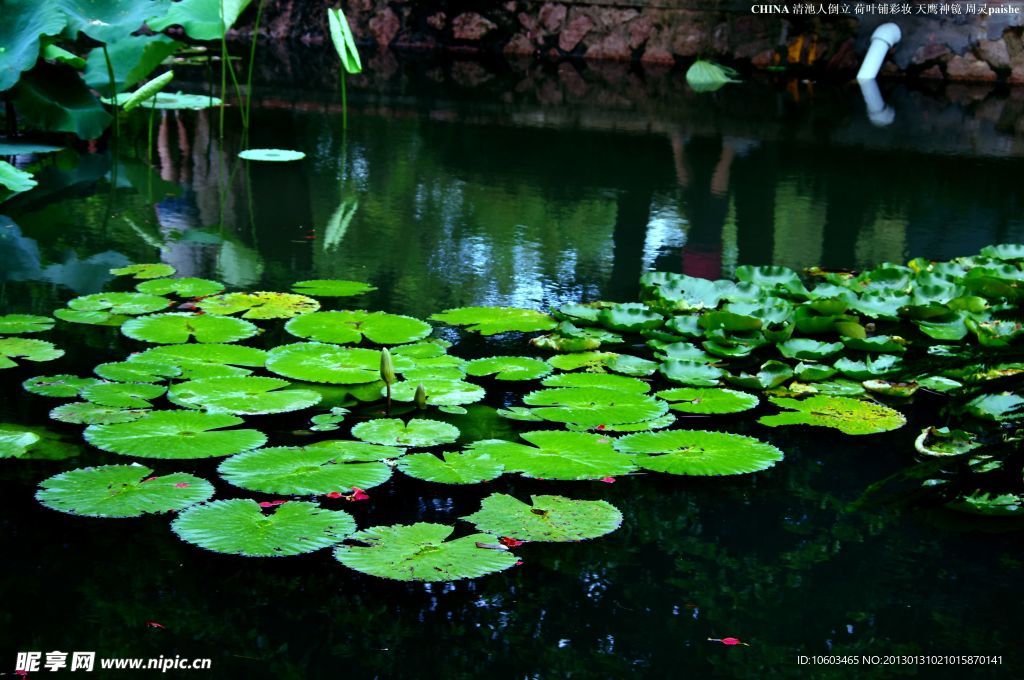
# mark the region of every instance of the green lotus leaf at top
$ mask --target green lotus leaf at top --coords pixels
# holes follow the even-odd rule
[[[155,31],[162,31],[174,25],[180,25],[189,37],[195,40],[219,40],[232,28],[239,16],[246,8],[252,0],[181,0],[180,2],[172,3],[168,11],[157,14],[147,20],[148,25]]]
[[[628,474],[636,469],[631,456],[615,452],[610,438],[601,435],[578,432],[552,431],[534,431],[521,434],[521,438],[533,446],[497,439],[476,441],[467,448],[468,452],[478,455],[487,455],[503,465],[507,472],[516,472],[539,479],[576,480],[599,479],[612,476]]]
[[[241,151],[238,155],[241,159],[249,161],[276,162],[290,162],[300,160],[305,158],[305,153],[297,150],[279,149],[248,149]]]
[[[214,487],[205,480],[186,473],[175,473],[153,477],[153,470],[140,465],[107,465],[73,470],[56,475],[41,482],[36,497],[39,502],[52,509],[75,515],[110,518],[137,517],[145,514],[177,511],[210,499],[214,493]]]
[[[965,408],[966,412],[975,417],[987,420],[998,421],[1015,420],[1024,418],[1024,396],[1011,392],[983,394],[970,401]]]
[[[158,383],[181,375],[181,368],[171,361],[163,361],[156,358],[148,361],[136,360],[99,364],[94,369],[97,375],[109,381],[147,383]]]
[[[201,278],[185,277],[183,278],[176,278],[156,279],[143,281],[136,285],[136,291],[143,293],[163,296],[173,294],[183,298],[190,298],[203,297],[218,294],[224,290],[224,286],[221,282]]]
[[[834,367],[849,378],[856,380],[865,380],[893,375],[902,368],[900,356],[889,354],[883,354],[875,357],[869,356],[863,360],[857,360],[841,357],[834,362]]]
[[[0,429],[0,458],[15,458],[23,456],[28,450],[40,440],[39,436],[33,432],[13,429]]]
[[[602,388],[638,394],[646,394],[651,388],[649,384],[636,378],[603,373],[561,373],[545,378],[541,384],[547,387]]]
[[[593,370],[604,367],[607,361],[619,356],[616,352],[586,351],[551,356],[547,362],[557,369],[565,371],[572,371],[580,369]]]
[[[234,485],[249,490],[275,494],[300,495],[323,495],[334,492],[348,491],[354,488],[367,489],[384,483],[391,477],[392,468],[384,462],[346,462],[340,454],[328,447],[271,447],[247,451],[228,458],[219,465],[218,471],[225,480]]]
[[[516,356],[499,356],[477,359],[469,362],[466,367],[466,372],[473,376],[482,376],[493,375],[495,379],[506,381],[520,381],[537,379],[549,375],[553,368],[546,362],[535,358]]]
[[[523,541],[571,542],[596,538],[615,531],[622,523],[622,514],[616,507],[604,501],[573,500],[562,496],[546,495],[531,496],[531,504],[525,503],[510,495],[495,493],[483,499],[480,510],[461,518],[475,525],[478,530]]]
[[[547,314],[534,310],[511,307],[462,307],[448,310],[432,315],[430,319],[452,325],[465,326],[470,331],[478,332],[484,335],[492,335],[511,331],[528,332],[551,330],[557,326],[556,321]]]
[[[637,466],[645,469],[672,474],[701,476],[742,474],[760,471],[772,466],[783,458],[782,452],[774,446],[751,437],[731,433],[694,430],[670,430],[660,432],[631,434],[616,440],[614,445],[617,451],[634,455]]]
[[[292,292],[299,294],[316,297],[347,297],[360,295],[377,290],[375,286],[363,282],[347,280],[330,279],[301,280],[292,285]]]
[[[64,350],[59,349],[49,342],[32,339],[14,337],[12,338],[0,338],[0,369],[16,367],[17,363],[14,359],[22,359],[35,362],[42,362],[56,359],[64,355]]]
[[[60,320],[69,323],[75,323],[88,325],[107,326],[119,326],[126,321],[130,317],[120,314],[114,314],[104,311],[86,311],[62,308],[53,311],[54,316]]]
[[[712,357],[692,343],[686,342],[658,343],[655,341],[649,341],[648,345],[654,347],[656,356],[660,359],[665,360],[672,360],[695,361],[701,363],[709,363],[713,361]]]
[[[321,393],[307,389],[282,389],[290,387],[291,383],[278,378],[249,376],[245,377],[219,377],[198,379],[174,384],[168,391],[168,397],[171,402],[187,408],[201,409],[214,413],[230,413],[240,415],[257,415],[279,413],[301,410],[315,405],[321,401]]]
[[[680,412],[698,414],[725,414],[742,412],[754,408],[759,402],[759,398],[755,395],[740,391],[722,388],[676,388],[655,393],[657,397],[670,402],[669,408]]]
[[[659,368],[660,372],[671,381],[690,386],[706,387],[715,386],[726,373],[723,369],[700,362],[670,359],[663,362]]]
[[[103,382],[95,378],[66,375],[56,375],[52,376],[36,376],[23,382],[23,387],[26,391],[43,396],[63,398],[77,397],[82,388]]]
[[[374,419],[357,424],[352,429],[352,436],[366,442],[388,446],[417,447],[430,447],[455,442],[459,436],[459,430],[455,426],[436,420],[414,418],[406,423],[399,419]]]
[[[598,322],[607,328],[619,331],[639,332],[646,329],[660,328],[664,321],[664,317],[650,309],[647,305],[640,303],[620,303],[600,310],[598,314]]]
[[[361,348],[344,348],[329,344],[319,343],[296,343],[276,347],[270,352],[266,365],[268,370],[288,378],[318,383],[339,384],[361,384],[375,382],[380,379],[380,351]]]
[[[35,0],[8,0],[3,7],[4,16],[0,24],[0,46],[4,46],[0,53],[0,92],[6,91],[15,86],[24,71],[31,69],[36,63],[39,57],[42,38],[59,34],[66,24],[66,17],[57,4]]]
[[[1007,261],[1024,260],[1024,244],[1001,244],[997,245],[990,245],[981,249],[980,254],[985,257]]]
[[[397,463],[398,469],[409,476],[426,481],[445,484],[474,484],[492,480],[500,476],[504,470],[504,466],[487,454],[446,452],[439,457],[429,453],[420,453],[403,456]]]
[[[605,360],[605,366],[611,371],[629,376],[640,377],[652,375],[657,370],[659,366],[657,362],[652,361],[638,357],[622,354],[618,354]]]
[[[9,314],[0,316],[0,335],[10,335],[43,332],[51,329],[54,324],[54,320],[49,317],[35,315],[21,314]]]
[[[523,400],[526,405],[533,407],[533,413],[547,420],[572,424],[589,429],[604,425],[639,422],[659,417],[667,411],[666,403],[648,395],[602,388],[584,388],[566,387],[540,390],[527,394]]]
[[[827,343],[807,338],[793,338],[777,345],[779,352],[785,357],[790,359],[807,360],[815,361],[830,357],[841,351],[845,345],[838,342]]]
[[[706,279],[680,274],[661,272],[650,272],[641,277],[641,285],[655,297],[660,304],[676,311],[690,311],[716,308],[722,300],[735,290],[735,285],[727,281],[711,281]]]
[[[299,294],[261,291],[259,292],[241,292],[227,293],[204,298],[197,306],[206,313],[221,316],[240,314],[247,319],[265,319],[288,318],[317,311],[321,305],[314,299]]]
[[[446,379],[432,380],[406,380],[395,383],[392,387],[392,398],[397,401],[410,402],[414,401],[416,392],[420,384],[425,388],[427,404],[435,406],[457,406],[479,402],[483,399],[486,393],[482,387],[466,381]],[[381,395],[386,394],[386,389],[382,388]]]
[[[782,289],[786,291],[798,291],[804,288],[797,273],[791,269],[781,266],[760,266],[744,265],[736,268],[735,276],[740,281],[750,283],[761,288],[772,289]]]
[[[177,271],[173,266],[162,263],[146,263],[144,264],[134,264],[118,268],[110,269],[110,273],[119,276],[131,276],[136,279],[144,280],[161,278],[173,276]]]
[[[226,429],[243,423],[241,417],[225,414],[212,414],[189,411],[157,411],[131,422],[88,426],[84,432],[85,440],[99,449],[118,454],[148,458],[185,459],[228,456],[261,446],[267,441],[265,435],[254,429]]]
[[[204,343],[202,344],[173,344],[154,347],[129,357],[129,362],[141,361],[147,363],[172,363],[181,370],[181,376],[186,379],[194,379],[212,377],[236,377],[250,375],[252,368],[264,367],[269,355],[267,351],[256,348],[231,344]]]
[[[479,577],[507,569],[517,564],[517,557],[500,544],[497,536],[479,533],[448,540],[454,531],[454,527],[430,523],[418,523],[409,525],[376,526],[357,532],[347,539],[364,545],[341,545],[334,549],[335,559],[355,571],[383,578],[402,581],[440,582]]]
[[[386,345],[404,344],[421,340],[432,333],[432,327],[421,320],[406,316],[381,312],[357,311],[337,311],[315,312],[301,315],[289,321],[285,326],[286,331],[300,338],[321,342],[342,344],[357,343],[364,337],[377,344]]]
[[[906,419],[900,412],[875,402],[837,396],[812,396],[801,400],[777,397],[770,397],[771,403],[788,410],[783,413],[761,417],[757,422],[772,427],[783,425],[809,425],[835,428],[846,434],[855,435],[873,434],[897,429],[906,423]]]
[[[355,520],[347,512],[327,510],[311,502],[289,501],[264,512],[256,501],[248,499],[216,500],[186,509],[171,524],[172,530],[183,540],[211,551],[250,557],[277,557],[304,554],[335,545],[356,530]]]
[[[809,382],[815,382],[829,379],[837,373],[836,369],[824,364],[819,364],[811,362],[800,362],[794,369],[794,373],[797,379]]]
[[[148,408],[132,409],[104,406],[90,402],[69,402],[51,410],[49,415],[51,419],[67,423],[88,425],[122,423],[137,420],[151,412]]]
[[[137,315],[150,313],[166,309],[171,303],[168,299],[160,296],[141,293],[122,292],[124,293],[99,293],[81,296],[72,299],[67,303],[69,308],[73,310],[87,312],[105,312],[116,315]]]

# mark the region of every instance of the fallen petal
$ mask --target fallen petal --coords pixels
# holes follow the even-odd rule
[[[601,482],[609,484],[615,483],[616,481],[615,477],[608,476],[600,479]]]
[[[175,488],[186,488],[190,486],[190,484],[188,483],[180,482],[175,484],[174,485]]]
[[[510,537],[503,537],[505,536],[499,538],[499,542],[507,547],[512,548],[520,546],[524,543],[524,541],[515,539]]]
[[[153,628],[165,629],[167,627],[162,624],[158,622],[154,621],[147,621],[146,626]]]

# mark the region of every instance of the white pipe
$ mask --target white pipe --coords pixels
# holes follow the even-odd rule
[[[887,126],[893,122],[895,118],[895,110],[890,106],[885,103],[877,83],[874,79],[858,81],[865,103],[869,120],[877,127],[883,127]]]
[[[857,80],[871,80],[875,79],[890,49],[901,40],[902,35],[899,26],[894,23],[890,22],[878,26],[873,33],[868,51],[857,75]]]

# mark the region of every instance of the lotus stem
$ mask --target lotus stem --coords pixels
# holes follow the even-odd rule
[[[342,100],[343,130],[347,130],[347,92],[346,81],[347,81],[345,69],[342,67],[339,72],[340,74],[340,83]]]
[[[260,26],[264,5],[264,0],[260,0],[258,7],[252,35],[246,83],[245,117],[244,117],[246,128],[251,115],[252,84],[254,71],[254,63]]]
[[[104,43],[102,49],[105,60],[108,76],[110,95],[114,110],[114,131],[115,139],[119,139],[119,107],[117,102],[117,98],[115,78],[113,69],[106,43]]]
[[[423,384],[419,384],[416,390],[414,400],[418,409],[421,410],[425,410],[427,405],[427,396],[425,388]]]

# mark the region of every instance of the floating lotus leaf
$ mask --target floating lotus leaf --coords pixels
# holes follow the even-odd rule
[[[193,338],[200,343],[229,343],[248,338],[258,333],[259,329],[253,324],[242,319],[178,312],[143,316],[128,320],[121,327],[122,333],[128,337],[137,340],[162,344],[175,344],[186,343]]]
[[[687,338],[696,338],[703,335],[704,331],[699,324],[699,317],[695,315],[689,315],[677,314],[666,322],[665,328],[673,333],[680,335]]]
[[[735,273],[737,280],[753,284],[759,288],[780,289],[786,291],[801,290],[803,286],[798,274],[791,269],[781,266],[760,266],[744,265],[737,268]]]
[[[474,484],[492,480],[500,476],[504,470],[504,466],[487,454],[445,452],[440,458],[430,453],[419,453],[406,456],[399,460],[397,466],[400,471],[412,477],[430,482],[449,484]]]
[[[459,429],[447,423],[428,419],[412,419],[407,424],[398,419],[376,419],[359,423],[352,428],[352,435],[366,442],[389,446],[418,447],[430,447],[455,442],[459,436]]]
[[[447,310],[431,316],[431,320],[459,326],[466,326],[469,331],[479,332],[483,335],[491,335],[512,331],[527,332],[551,330],[557,325],[554,319],[540,311],[511,307],[466,307]]]
[[[134,264],[118,268],[110,269],[110,273],[119,276],[131,276],[136,279],[140,279],[145,280],[173,276],[176,272],[175,268],[171,265],[160,263],[146,263],[144,264]]]
[[[475,525],[478,530],[523,541],[570,542],[596,538],[615,531],[622,523],[622,514],[616,507],[604,501],[573,500],[562,496],[547,495],[531,496],[532,505],[523,502],[510,495],[496,493],[482,499],[480,511],[461,518]]]
[[[645,329],[659,328],[664,323],[664,317],[650,309],[647,305],[640,303],[623,303],[613,305],[598,312],[598,322],[608,328],[619,331],[638,332]]]
[[[126,321],[130,317],[120,314],[113,314],[109,312],[101,311],[85,311],[70,309],[56,309],[53,313],[57,319],[70,323],[76,323],[88,325],[113,326],[119,326]]]
[[[892,336],[880,335],[860,339],[858,338],[844,338],[843,343],[847,348],[862,351],[879,354],[886,353],[903,354],[906,350],[907,341],[898,336]]]
[[[567,371],[571,371],[583,368],[588,369],[594,369],[605,366],[605,362],[620,355],[612,352],[607,352],[587,351],[553,356],[548,359],[548,363],[560,370]]]
[[[661,429],[671,426],[676,420],[676,416],[671,413],[667,413],[659,417],[635,423],[624,423],[605,425],[600,432],[633,432],[654,430]]]
[[[514,356],[498,356],[473,360],[466,365],[466,372],[471,376],[482,376],[493,375],[497,380],[512,381],[518,381],[538,379],[550,374],[552,369],[548,363],[534,358]],[[406,378],[410,377],[407,373]]]
[[[369,575],[396,580],[433,582],[475,578],[507,569],[515,565],[518,558],[497,542],[498,537],[487,534],[474,534],[447,541],[455,527],[429,523],[419,523],[411,525],[378,526],[357,532],[348,539],[366,545],[340,545],[334,551],[335,558],[349,568]]]
[[[713,311],[702,314],[699,320],[699,325],[703,328],[709,330],[723,330],[729,332],[744,332],[762,329],[762,321],[754,316],[724,310],[722,311]]]
[[[574,424],[588,429],[602,425],[639,422],[659,417],[667,411],[667,404],[653,397],[633,392],[623,392],[602,388],[569,388],[545,389],[529,393],[524,398],[524,404],[533,407],[534,414],[551,421]]]
[[[97,448],[114,453],[148,458],[183,459],[216,457],[231,455],[262,446],[267,439],[261,432],[251,429],[224,430],[244,422],[241,418],[226,414],[210,414],[191,411],[156,411],[132,422],[89,426],[84,433],[85,439]]]
[[[996,421],[1012,420],[1024,418],[1024,397],[1019,394],[1008,392],[985,394],[977,397],[968,403],[965,408],[966,412],[978,418]]]
[[[141,293],[123,292],[125,293],[97,293],[74,298],[68,302],[68,307],[73,310],[87,312],[105,312],[115,315],[139,315],[158,311],[166,309],[171,303],[168,299],[160,296]]]
[[[462,380],[408,380],[395,383],[392,388],[392,398],[397,401],[410,402],[414,401],[416,391],[419,385],[423,385],[426,392],[427,404],[438,406],[456,406],[478,402],[483,399],[486,393],[482,387]]]
[[[77,436],[73,441],[66,439],[62,433],[50,431],[46,428],[16,424],[0,424],[0,441],[6,441],[6,446],[0,444],[0,457],[15,457],[25,460],[65,460],[79,455],[81,448]]]
[[[513,406],[506,409],[497,409],[497,413],[500,417],[513,420],[533,422],[543,422],[544,419],[534,414],[532,408]]]
[[[305,153],[296,150],[276,149],[247,149],[238,154],[239,158],[250,161],[279,162],[288,162],[300,160],[305,158]]]
[[[37,443],[40,439],[38,435],[32,432],[7,429],[2,429],[0,432],[0,458],[14,458],[23,456],[28,450],[32,446]]]
[[[593,304],[568,303],[555,310],[555,317],[567,319],[576,322],[582,322],[586,324],[593,324],[597,323],[599,314],[601,307]]]
[[[928,376],[917,381],[921,388],[930,390],[941,393],[945,393],[953,391],[963,387],[962,383],[943,376]]]
[[[719,383],[719,379],[727,373],[722,369],[701,362],[670,359],[663,362],[659,368],[660,372],[671,381],[692,386],[714,386]]]
[[[861,385],[869,392],[887,397],[904,398],[910,398],[919,388],[919,384],[913,381],[905,382],[898,382],[882,380],[864,380]]]
[[[178,93],[159,92],[138,105],[144,108],[163,110],[201,110],[220,106],[222,102],[220,98],[204,94]],[[123,106],[131,97],[133,93],[120,93],[114,98],[104,97],[100,100],[109,105]]]
[[[154,470],[140,465],[107,465],[73,470],[53,476],[41,482],[36,497],[39,502],[52,509],[75,515],[110,518],[137,517],[145,514],[177,511],[208,500],[214,495],[214,488],[208,481],[189,474],[177,473],[161,476],[151,476]]]
[[[375,286],[362,282],[346,280],[328,279],[298,281],[292,285],[292,291],[302,295],[318,297],[347,297],[361,295],[376,290]]]
[[[188,379],[194,379],[210,377],[236,377],[248,375],[252,372],[248,368],[263,367],[269,355],[265,350],[238,345],[226,344],[204,343],[205,344],[178,344],[155,347],[130,357],[129,361],[165,363],[173,363],[180,368],[182,377]]]
[[[892,355],[881,355],[877,357],[868,357],[864,360],[855,360],[843,357],[834,362],[834,367],[848,377],[857,380],[866,380],[878,377],[884,377],[895,373],[902,368],[900,356]]]
[[[459,366],[455,365],[427,366],[417,365],[413,368],[401,372],[406,381],[418,384],[425,381],[435,380],[438,381],[461,381],[466,375],[465,370]]]
[[[286,324],[285,329],[291,334],[301,338],[321,342],[342,344],[359,342],[363,336],[375,343],[384,345],[401,344],[417,341],[427,337],[433,330],[429,324],[411,317],[381,312],[351,311],[328,311],[305,314],[293,319]]]
[[[221,282],[200,278],[186,277],[180,278],[157,279],[142,282],[136,285],[136,290],[143,293],[163,296],[173,294],[183,298],[203,297],[218,294],[224,290],[224,286]]]
[[[771,360],[764,363],[756,374],[750,374],[746,372],[742,372],[736,375],[726,375],[725,379],[730,383],[748,389],[770,389],[781,384],[793,376],[793,370],[787,365],[778,361]]]
[[[756,395],[734,390],[722,388],[677,388],[656,393],[656,396],[669,402],[670,409],[686,413],[705,414],[722,414],[742,412],[753,408],[760,402]]]
[[[725,475],[751,473],[767,469],[783,458],[782,452],[774,446],[751,437],[730,433],[693,430],[673,430],[653,433],[639,433],[625,436],[615,442],[615,448],[622,453],[635,454],[636,464],[642,468],[654,471],[683,475]]]
[[[769,400],[779,407],[791,410],[779,414],[764,416],[757,421],[762,424],[773,427],[783,425],[810,425],[835,428],[846,434],[855,435],[873,434],[897,429],[905,424],[906,420],[902,414],[890,408],[874,402],[838,396],[814,396],[801,400],[773,397]]]
[[[395,357],[405,357],[419,361],[425,359],[438,359],[446,356],[446,347],[449,346],[446,342],[438,340],[432,340],[428,341],[408,344],[390,348],[391,353]]]
[[[825,395],[840,396],[858,396],[866,394],[866,391],[860,383],[839,379],[816,383],[814,387],[815,392]]]
[[[662,360],[673,360],[692,361],[700,363],[709,363],[713,360],[706,352],[691,343],[685,342],[672,342],[674,343],[665,344],[660,347],[660,353],[656,353]]]
[[[359,384],[375,382],[380,379],[380,352],[376,350],[357,348],[341,348],[334,345],[319,343],[295,343],[274,348],[270,353],[266,365],[269,370],[285,377],[317,383],[344,384]]]
[[[304,449],[330,452],[333,458],[338,461],[347,463],[354,462],[372,462],[390,460],[405,455],[405,449],[399,447],[373,444],[360,441],[346,440],[326,440],[307,445]]]
[[[10,335],[28,333],[44,332],[52,328],[55,322],[52,318],[43,316],[22,314],[9,314],[0,316],[0,335]]]
[[[794,369],[796,377],[800,380],[811,382],[826,380],[832,377],[837,373],[836,369],[824,364],[807,363],[800,362]]]
[[[617,375],[597,373],[560,373],[549,377],[543,380],[542,384],[547,387],[603,388],[638,394],[646,394],[651,389],[649,384],[636,378]]]
[[[640,377],[652,375],[659,367],[659,363],[633,356],[621,354],[618,354],[606,360],[605,366],[612,371],[630,376]]]
[[[690,311],[716,308],[722,300],[735,290],[735,285],[727,281],[712,281],[687,275],[661,272],[651,272],[641,277],[641,285],[658,299],[660,303],[675,311]]]
[[[88,386],[102,382],[96,378],[67,375],[56,375],[54,376],[39,376],[23,381],[23,388],[30,393],[51,397],[68,398],[78,396],[80,390]]]
[[[291,501],[275,507],[265,514],[255,500],[246,499],[217,500],[184,510],[172,523],[170,528],[183,540],[211,551],[253,557],[274,557],[296,555],[311,552],[334,545],[355,531],[355,520],[346,512],[326,510],[311,502]]]
[[[117,408],[150,408],[150,401],[165,394],[166,386],[141,383],[129,383],[102,382],[86,386],[80,390],[80,394],[83,399],[98,405]]]
[[[56,348],[52,343],[33,339],[16,338],[0,338],[0,369],[16,367],[17,363],[14,359],[22,359],[37,362],[49,361],[64,356],[64,350]]]
[[[980,254],[985,257],[996,259],[1009,261],[1024,260],[1024,244],[1001,244],[987,246],[981,249]]]
[[[53,419],[61,422],[86,425],[122,423],[137,420],[151,412],[147,409],[126,409],[99,405],[91,402],[71,402],[57,407],[51,410],[49,416]]]
[[[228,458],[219,465],[218,471],[229,483],[245,489],[275,494],[302,495],[322,495],[333,492],[349,491],[354,487],[366,489],[382,484],[391,477],[392,471],[390,466],[382,462],[346,462],[329,447],[272,447],[248,451]]]
[[[830,357],[841,351],[845,345],[838,342],[827,343],[805,338],[793,338],[777,345],[780,353],[786,358],[813,361]]]
[[[278,378],[250,376],[246,377],[221,377],[198,379],[175,384],[168,390],[168,397],[171,402],[187,408],[202,409],[212,412],[242,415],[257,415],[290,412],[310,407],[319,403],[322,397],[318,392],[306,389],[287,389],[292,383]]]
[[[178,377],[181,373],[181,369],[172,362],[155,359],[149,361],[137,360],[99,364],[94,370],[101,377],[107,380],[121,382],[153,383],[162,382],[169,378]]]
[[[521,434],[521,438],[533,446],[501,440],[485,440],[473,442],[467,450],[475,454],[489,455],[504,466],[507,472],[518,472],[533,478],[569,480],[600,479],[611,476],[627,474],[636,469],[631,457],[615,451],[610,438],[601,435],[577,432],[551,431],[535,431]]]
[[[915,447],[918,452],[930,456],[954,456],[964,454],[976,449],[982,445],[974,433],[956,429],[929,427],[924,429],[915,441]]]
[[[231,315],[241,313],[243,317],[251,319],[264,319],[289,318],[316,311],[320,305],[316,300],[302,295],[287,293],[261,291],[249,293],[237,292],[218,295],[205,298],[197,305],[206,313],[216,315]]]
[[[988,516],[1020,516],[1024,507],[1024,498],[1015,494],[999,494],[976,492],[972,494],[962,496],[956,500],[946,505],[951,509],[972,514]]]

